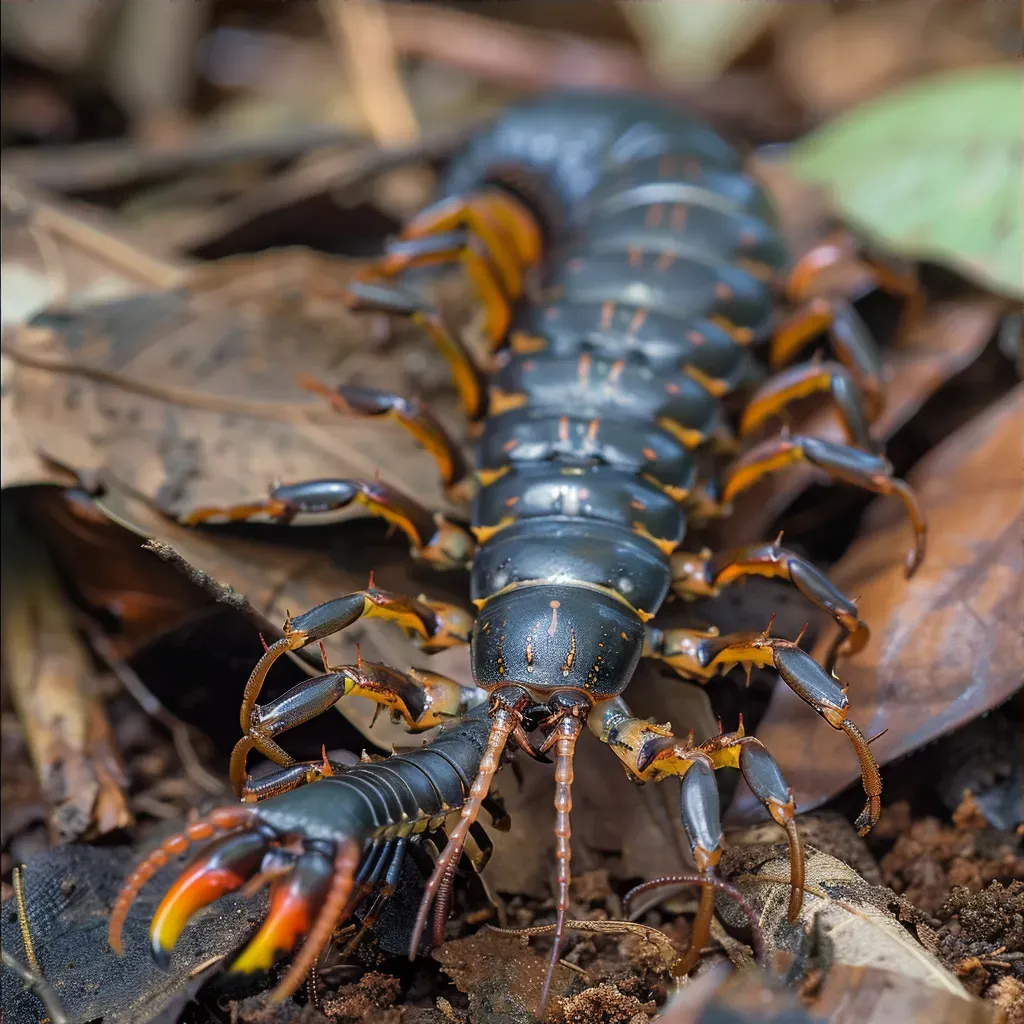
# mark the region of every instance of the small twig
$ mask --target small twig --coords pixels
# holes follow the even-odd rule
[[[7,177],[0,188],[3,205],[13,212],[26,214],[33,229],[72,244],[83,252],[101,261],[132,280],[160,289],[176,288],[187,278],[188,267],[162,260],[122,239],[83,219],[72,210],[39,194],[17,181]]]
[[[39,974],[35,974],[8,953],[6,949],[2,949],[2,959],[4,966],[20,978],[27,988],[34,993],[43,1005],[48,1014],[51,1024],[68,1024],[69,1020],[57,996],[50,985]]]
[[[189,777],[201,788],[212,795],[219,795],[225,790],[222,782],[206,770],[200,762],[192,742],[192,728],[163,705],[126,661],[119,656],[113,645],[92,621],[83,620],[83,626],[94,650],[126,690],[137,702],[143,710],[170,732],[175,748]]]
[[[288,129],[269,135],[255,137],[218,134],[202,134],[187,139],[173,150],[133,140],[79,144],[66,147],[47,147],[44,161],[38,148],[6,150],[4,156],[5,164],[11,172],[37,186],[60,192],[83,192],[127,185],[140,180],[177,176],[210,168],[257,160],[278,161],[303,156],[313,151],[353,143],[358,137],[350,130],[331,123]]]
[[[262,621],[263,617],[255,610],[247,598],[229,585],[220,583],[208,574],[194,566],[170,545],[158,540],[150,539],[142,546],[143,550],[149,551],[175,567],[192,582],[214,598],[216,602],[229,606],[252,620]]]

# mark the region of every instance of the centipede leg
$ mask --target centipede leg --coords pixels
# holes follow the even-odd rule
[[[880,816],[882,784],[880,770],[861,731],[848,717],[849,701],[845,690],[835,676],[829,674],[795,642],[770,636],[770,629],[758,634],[738,635],[720,638],[715,655],[716,663],[724,666],[735,663],[755,664],[774,669],[788,686],[835,730],[845,732],[860,763],[862,784],[866,795],[866,804],[855,823],[862,836],[870,831]]]
[[[904,504],[914,531],[915,543],[906,560],[906,574],[908,578],[914,574],[924,558],[927,528],[923,513],[914,493],[905,481],[893,477],[893,466],[885,457],[816,438],[803,436],[792,436],[772,439],[754,447],[733,464],[726,477],[723,499],[727,503],[768,474],[801,462],[819,468],[833,478],[881,495],[896,494]]]
[[[716,877],[715,869],[723,851],[719,798],[714,772],[717,767],[737,766],[739,757],[738,741],[742,736],[742,723],[737,734],[717,737],[695,747],[690,739],[682,740],[673,735],[670,727],[634,717],[622,698],[617,698],[596,706],[588,719],[590,730],[612,749],[631,777],[638,781],[661,781],[673,777],[681,777],[680,810],[683,825],[697,869],[697,875],[686,876],[684,880],[701,886],[701,899],[692,929],[690,949],[671,969],[679,977],[693,970],[709,938],[714,909],[714,890],[732,888]],[[792,878],[802,886],[802,859],[796,850]],[[755,926],[755,943],[760,938]]]
[[[716,866],[721,856],[722,835],[718,789],[714,776],[714,767],[708,758],[695,755],[681,781],[680,794],[680,811],[683,824],[699,874],[708,878],[714,877]],[[701,897],[697,914],[693,922],[689,949],[680,962],[673,965],[672,972],[679,977],[689,973],[699,960],[702,950],[709,940],[714,910],[714,885],[706,884],[701,886]]]
[[[869,626],[860,618],[855,601],[845,595],[813,564],[780,545],[781,537],[771,544],[751,545],[714,554],[706,549],[699,553],[677,552],[671,556],[673,592],[685,598],[702,599],[717,596],[723,587],[753,576],[773,577],[788,581],[810,602],[831,616],[842,631],[830,654],[826,669],[831,671],[837,657],[852,655],[864,647],[870,636]]]
[[[230,773],[235,792],[240,794],[246,782],[246,764],[249,752],[255,748],[283,768],[294,765],[294,760],[274,741],[274,735],[324,712],[342,697],[363,687],[366,695],[393,708],[415,724],[419,707],[420,718],[428,706],[442,716],[454,702],[458,684],[432,673],[418,672],[406,675],[382,666],[359,664],[329,671],[299,684],[265,709],[256,703],[269,670],[279,657],[339,632],[364,617],[379,617],[396,623],[428,653],[468,643],[473,621],[467,613],[452,605],[407,597],[372,588],[324,603],[285,622],[282,638],[268,647],[252,671],[244,689],[239,718],[243,734],[232,752]]]
[[[352,695],[365,697],[391,710],[393,718],[403,720],[410,732],[422,732],[467,711],[469,692],[452,679],[435,673],[414,669],[405,674],[382,664],[360,661],[356,665],[325,666],[329,671],[322,675],[303,680],[277,699],[265,705],[254,705],[243,737],[236,746],[231,759],[231,780],[240,796],[259,790],[261,785],[248,783],[245,767],[248,752],[254,748],[279,764],[299,768],[275,741],[277,736],[322,714],[344,697]],[[321,764],[302,768],[303,781],[312,781],[331,772]],[[286,780],[278,778],[271,783],[279,792]],[[289,778],[287,789],[302,783],[298,780]]]
[[[865,414],[866,404],[864,396],[850,371],[840,363],[815,361],[797,365],[770,377],[752,396],[743,413],[740,424],[740,437],[749,437],[772,418],[782,415],[791,403],[816,394],[828,394],[838,412],[850,444],[868,451],[876,451],[878,446],[872,437]]]
[[[418,293],[394,284],[355,280],[349,286],[349,306],[356,312],[376,312],[405,317],[425,331],[448,364],[464,413],[472,420],[477,420],[486,413],[486,394],[480,371],[469,350],[459,337],[448,329],[439,311]],[[418,415],[422,418],[430,415],[420,407]],[[431,423],[431,428],[443,431],[439,424]],[[417,404],[409,402],[410,407]]]
[[[478,238],[486,247],[500,275],[503,287],[510,297],[515,298],[522,294],[524,268],[535,262],[540,257],[541,243],[540,234],[534,219],[526,209],[508,193],[491,190],[461,196],[448,197],[419,212],[402,230],[401,240],[410,240],[462,229]]]
[[[367,272],[366,279],[376,276],[393,278],[412,268],[437,264],[462,263],[486,310],[485,331],[492,346],[496,348],[506,334],[511,318],[512,297],[504,289],[501,273],[485,244],[478,238],[465,232],[450,232],[392,243],[384,257]]]
[[[736,733],[720,735],[700,745],[716,769],[724,767],[739,768],[750,789],[775,820],[786,831],[789,848],[790,874],[790,897],[787,920],[794,924],[798,918],[803,899],[805,870],[803,849],[795,820],[796,812],[793,794],[776,763],[759,739],[743,734],[742,725]]]
[[[769,364],[775,371],[792,361],[793,357],[818,335],[825,331],[835,356],[847,370],[862,396],[861,403],[868,421],[873,422],[881,413],[884,404],[881,357],[876,343],[863,320],[851,303],[837,295],[813,298],[795,310],[781,323],[773,336],[769,352]]]
[[[412,557],[439,570],[464,567],[472,558],[477,543],[470,532],[439,514],[433,514],[406,495],[380,482],[340,478],[324,479],[274,487],[265,502],[222,507],[202,507],[194,510],[182,519],[183,524],[192,526],[213,521],[242,522],[265,518],[286,525],[300,514],[332,512],[353,506],[364,508],[371,516],[380,518],[400,529],[408,539]]]

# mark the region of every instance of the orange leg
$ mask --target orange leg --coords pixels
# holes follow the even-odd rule
[[[875,344],[862,320],[853,308],[850,297],[841,290],[822,288],[821,279],[829,271],[841,266],[855,267],[865,271],[880,289],[904,299],[905,305],[898,334],[902,337],[923,311],[924,297],[915,270],[864,255],[858,242],[849,231],[841,231],[808,250],[792,268],[785,283],[786,298],[798,308],[779,328],[772,342],[770,357],[772,366],[777,368],[789,362],[806,344],[823,331],[828,331],[831,343],[838,358],[848,368],[865,395],[867,416],[873,421],[881,411],[880,360]]]
[[[303,376],[297,381],[303,388],[326,398],[339,413],[369,417],[378,416],[394,420],[428,451],[437,464],[445,488],[453,498],[460,485],[468,483],[470,470],[460,446],[424,403],[374,389],[344,386],[334,389],[312,378]]]
[[[439,312],[418,293],[390,284],[381,284],[357,279],[350,284],[348,304],[353,311],[372,311],[407,317],[426,332],[448,364],[465,414],[472,420],[480,419],[486,412],[485,389],[480,372],[469,350],[459,337],[448,330]]]
[[[850,444],[874,452],[877,447],[865,418],[866,399],[849,370],[840,363],[814,360],[808,363],[799,364],[772,376],[752,396],[743,413],[740,424],[740,435],[747,438],[774,417],[783,416],[787,407],[792,403],[816,394],[830,394],[839,413]]]
[[[827,331],[831,345],[838,359],[848,371],[863,396],[863,409],[870,423],[879,417],[884,404],[881,359],[876,344],[863,320],[848,300],[839,296],[818,296],[802,304],[780,324],[772,338],[769,351],[769,365],[776,370],[789,363],[811,341],[823,331]]]
[[[381,483],[347,479],[325,479],[275,487],[266,502],[224,507],[197,508],[182,520],[188,526],[220,519],[229,522],[244,522],[263,516],[286,525],[301,513],[320,513],[338,510],[354,505],[363,507],[373,516],[379,517],[399,528],[408,537],[413,557],[440,570],[464,567],[470,560],[477,544],[471,534],[438,514],[433,514],[410,498]]]
[[[534,219],[522,204],[506,193],[494,190],[465,196],[458,196],[445,199],[422,211],[402,230],[401,238],[407,240],[462,229],[476,236],[486,247],[499,273],[505,293],[513,299],[522,294],[524,269],[537,261],[540,255],[540,233]]]
[[[924,303],[924,295],[914,266],[869,256],[865,254],[859,241],[850,231],[840,230],[811,248],[800,257],[789,273],[784,287],[790,302],[799,303],[813,293],[821,276],[830,269],[841,265],[854,266],[868,273],[880,289],[890,294],[904,298],[908,304],[903,326],[908,326],[919,315]]]
[[[831,616],[843,632],[834,648],[832,662],[839,655],[850,655],[864,648],[870,635],[868,625],[860,619],[856,603],[838,590],[824,574],[811,563],[779,545],[781,535],[774,543],[753,545],[713,554],[708,548],[699,553],[677,552],[670,557],[673,574],[672,587],[675,593],[685,598],[702,599],[717,596],[723,587],[740,580],[755,576],[780,578],[792,584],[804,597]],[[825,666],[829,671],[833,667],[831,663]]]
[[[904,504],[914,529],[915,543],[906,560],[906,574],[908,578],[916,571],[924,557],[927,529],[925,518],[914,493],[906,482],[893,477],[893,467],[885,457],[816,438],[803,436],[791,436],[772,439],[754,447],[733,464],[726,477],[722,501],[727,503],[768,474],[799,463],[805,463],[823,470],[830,477],[881,495],[896,494]]]
[[[393,278],[415,267],[462,262],[477,293],[486,307],[486,332],[493,346],[497,347],[504,338],[510,322],[512,297],[505,292],[500,275],[484,243],[474,236],[461,232],[456,232],[397,242],[390,247],[383,259],[367,270],[364,279],[371,279],[376,275],[387,278]]]
[[[757,739],[745,736],[741,722],[736,733],[719,735],[695,747],[691,739],[678,739],[667,725],[659,725],[634,717],[620,697],[599,705],[588,718],[588,725],[601,741],[610,747],[636,781],[658,781],[671,777],[681,777],[680,804],[681,815],[702,886],[702,899],[693,925],[690,951],[672,969],[677,976],[688,973],[696,964],[709,936],[714,906],[714,891],[719,883],[714,871],[722,853],[722,833],[714,771],[723,767],[739,768],[751,789],[776,821],[783,825],[789,838],[791,874],[790,921],[796,921],[802,904],[804,877],[803,851],[795,823],[794,797],[770,754]]]

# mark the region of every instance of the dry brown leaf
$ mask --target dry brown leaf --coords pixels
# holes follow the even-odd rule
[[[1024,387],[1019,387],[928,455],[910,477],[929,521],[929,552],[915,578],[904,581],[898,552],[906,545],[906,529],[888,499],[880,499],[869,511],[863,534],[831,574],[841,591],[860,597],[860,613],[873,629],[870,644],[853,659],[839,662],[838,674],[849,686],[851,716],[868,736],[889,728],[872,746],[876,757],[883,764],[969,721],[1008,698],[1021,685],[1024,558],[1021,541],[1022,494],[1019,473],[1024,453]],[[787,688],[780,685],[757,731],[793,788],[800,809],[812,809],[857,778],[857,763],[838,735]],[[760,807],[744,788],[729,811],[732,821],[759,815]],[[824,657],[827,636],[814,652],[819,661]]]
[[[815,995],[811,1008],[816,1017],[838,1024],[889,1024],[894,1021],[926,1021],[930,1024],[999,1024],[993,1004],[974,998],[962,998],[961,993],[929,986],[898,972],[837,963],[831,966],[820,989]]]
[[[91,658],[76,634],[71,611],[44,547],[24,526],[15,503],[8,498],[0,509],[3,520],[3,599],[2,622],[5,684],[16,708],[44,798],[50,806],[49,825],[54,842],[65,842],[115,831],[133,823],[126,796],[127,779],[113,743],[112,731],[98,693],[98,684]]]
[[[106,257],[112,236],[93,212],[55,201],[5,175],[2,190],[2,321],[4,333],[25,322],[42,309],[54,303],[86,302],[135,293],[149,281],[139,270],[146,267],[145,261],[140,259],[137,266],[128,266]],[[0,487],[53,482],[68,483],[70,479],[39,459],[30,434],[19,421],[14,398],[19,376],[32,374],[5,357],[0,362],[2,397],[0,404]],[[163,268],[171,273],[173,265],[167,264]]]
[[[533,1024],[547,967],[547,957],[533,951],[527,939],[486,930],[470,937],[448,942],[433,953],[434,957],[460,990],[469,996],[471,1019],[503,1021],[509,1024]],[[555,968],[551,986],[551,994],[553,1001],[566,994],[574,976],[568,968],[560,965]]]
[[[179,514],[198,506],[262,500],[274,478],[292,481],[330,476],[380,477],[433,507],[443,502],[434,463],[396,427],[340,416],[295,381],[301,373],[323,380],[408,390],[412,382],[403,374],[401,358],[385,359],[371,347],[372,318],[349,315],[338,301],[350,263],[304,253],[285,252],[231,261],[197,273],[189,292],[153,292],[91,307],[71,317],[48,316],[14,333],[4,352],[36,372],[15,381],[15,412],[36,447],[58,463],[80,472],[111,472],[170,513]],[[418,338],[406,353],[428,379],[444,378],[432,368],[430,344]]]
[[[900,919],[914,920],[918,915],[911,904],[888,889],[870,885],[845,863],[812,847],[807,848],[805,893],[800,919],[794,926],[786,922],[789,897],[789,863],[786,845],[745,845],[727,850],[721,862],[720,874],[738,886],[760,917],[768,953],[779,950],[792,954],[800,965],[806,955],[808,940],[815,934],[828,943],[830,962],[855,967],[889,970],[931,988],[939,989],[967,1001],[969,997],[957,979],[911,935]],[[727,924],[741,928],[743,919],[725,897],[718,912]]]
[[[663,1024],[699,1024],[720,1019],[719,1015],[725,1010],[731,1020],[747,1020],[760,1022],[785,1021],[789,1024],[807,1024],[827,1020],[835,1024],[891,1024],[895,1021],[927,1021],[931,1024],[997,1024],[998,1018],[992,1005],[975,998],[967,1002],[957,994],[924,985],[906,976],[874,968],[855,967],[836,962],[828,968],[819,987],[803,993],[803,1005],[795,992],[758,970],[703,972],[669,1003],[659,1021]]]

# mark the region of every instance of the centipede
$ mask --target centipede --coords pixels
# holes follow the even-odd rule
[[[836,662],[865,646],[870,626],[824,572],[777,540],[716,552],[687,539],[705,523],[731,515],[737,497],[768,476],[803,463],[830,480],[901,500],[914,530],[904,564],[909,578],[925,556],[926,525],[913,491],[899,478],[871,432],[886,403],[880,350],[847,290],[821,284],[835,268],[854,265],[877,287],[912,305],[921,299],[913,274],[868,251],[842,229],[798,254],[785,245],[772,203],[735,146],[673,106],[644,96],[564,92],[520,102],[471,139],[446,172],[436,196],[347,287],[352,310],[403,318],[419,327],[447,361],[473,444],[472,459],[422,400],[365,388],[304,381],[342,414],[387,419],[411,434],[433,456],[448,496],[468,509],[464,518],[442,514],[378,480],[325,479],[274,486],[265,501],[190,512],[189,525],[262,519],[288,525],[298,516],[355,506],[398,527],[416,560],[436,570],[469,569],[471,593],[466,607],[367,587],[288,619],[245,683],[230,776],[240,802],[221,808],[157,850],[129,877],[110,918],[110,942],[120,950],[120,931],[136,893],[176,852],[210,839],[165,895],[150,925],[154,956],[165,961],[190,917],[228,892],[270,886],[269,916],[230,967],[240,973],[266,970],[305,940],[271,998],[279,1002],[294,993],[340,926],[369,900],[388,896],[407,846],[441,835],[410,940],[410,958],[442,940],[457,864],[473,849],[496,772],[515,755],[553,764],[556,886],[554,938],[537,1016],[542,1020],[565,937],[571,875],[571,810],[576,744],[585,727],[638,784],[679,780],[679,811],[701,895],[688,951],[672,969],[681,976],[693,970],[710,935],[723,841],[716,769],[734,767],[788,837],[791,868],[789,918],[797,921],[804,893],[804,862],[793,793],[765,745],[739,727],[701,743],[632,714],[625,695],[640,659],[652,659],[703,685],[736,666],[768,668],[852,745],[867,801],[855,824],[864,835],[880,816],[882,781],[868,741],[853,720]],[[669,594],[697,602],[756,575],[781,579],[836,622],[838,636],[822,666],[799,643],[763,632],[661,627],[658,615]],[[475,690],[430,671],[367,662],[330,666],[267,704],[257,703],[267,674],[280,656],[322,641],[367,616],[391,621],[428,653],[468,646]],[[349,769],[295,760],[278,741],[283,732],[322,714],[351,694],[372,699],[413,734],[440,728],[420,749]],[[468,344],[417,282],[417,271],[459,266],[477,299],[486,353]],[[815,396],[834,405],[847,436],[844,444],[785,431],[757,441],[794,403]],[[246,766],[254,750],[276,766],[256,780]]]

